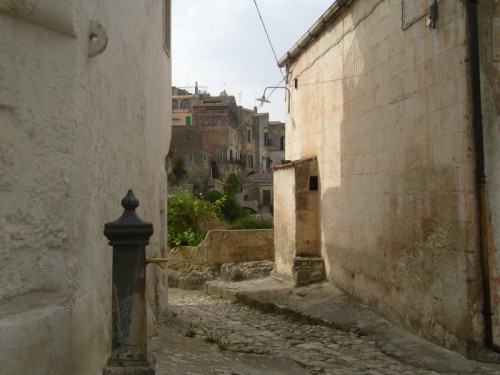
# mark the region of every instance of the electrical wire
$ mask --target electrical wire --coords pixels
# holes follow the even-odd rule
[[[285,82],[286,77],[284,75],[283,77],[275,86],[271,92],[267,97],[268,98],[270,98],[272,95],[280,85],[284,80]]]
[[[256,8],[261,22],[268,41],[275,58],[277,65],[279,60],[278,59],[275,50],[273,46],[269,35],[262,17],[260,10],[256,1],[257,0],[254,0],[254,3]],[[284,80],[285,78],[285,76],[281,68],[279,67],[278,67],[283,78]]]

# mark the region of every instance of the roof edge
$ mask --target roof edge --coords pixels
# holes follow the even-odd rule
[[[289,62],[299,56],[306,47],[331,23],[344,8],[348,7],[353,0],[336,0],[313,25],[299,40],[278,62],[278,67],[284,67]]]

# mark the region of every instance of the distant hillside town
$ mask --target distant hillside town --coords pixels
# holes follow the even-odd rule
[[[269,121],[269,113],[259,113],[256,107],[249,109],[237,105],[235,97],[223,91],[217,96],[213,96],[196,85],[193,93],[181,88],[172,87],[172,139],[166,164],[169,174],[170,190],[174,191],[178,187],[223,191],[225,183],[232,174],[237,176],[241,186],[240,192],[236,195],[241,206],[255,213],[272,213],[273,191],[272,165],[280,164],[285,158],[285,124],[278,121]]]

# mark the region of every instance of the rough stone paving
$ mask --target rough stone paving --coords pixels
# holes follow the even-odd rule
[[[305,324],[293,316],[266,314],[243,305],[212,297],[197,291],[187,291],[170,289],[170,306],[178,321],[176,326],[163,327],[160,336],[153,340],[153,349],[157,354],[157,374],[340,374],[438,374],[436,372],[414,367],[403,363],[383,353],[376,345],[374,340],[353,330],[343,331],[316,325]],[[484,370],[484,374],[498,373]]]

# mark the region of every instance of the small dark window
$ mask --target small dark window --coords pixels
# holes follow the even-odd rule
[[[272,147],[273,145],[273,140],[270,138],[269,133],[265,132],[264,135],[264,146],[268,147]]]
[[[191,104],[190,100],[186,99],[183,99],[181,102],[181,108],[184,109],[189,109],[191,108]]]
[[[211,178],[217,179],[218,177],[218,169],[217,165],[215,161],[212,161],[211,166]]]
[[[309,190],[313,191],[317,191],[318,189],[318,176],[310,176],[309,183]]]
[[[298,79],[296,79],[298,78],[294,79],[294,88],[297,89],[298,87]]]
[[[175,99],[173,99],[172,102],[172,109],[178,109],[178,101]]]
[[[254,165],[253,167],[253,155],[249,154],[247,156],[247,168],[252,169],[253,169]]]
[[[191,140],[193,139],[193,135],[192,131],[187,131],[187,140]]]
[[[263,190],[263,206],[269,207],[271,204],[271,191],[269,190]]]
[[[194,161],[193,155],[191,153],[187,153],[189,154],[186,154],[186,167],[190,168],[193,167]]]

